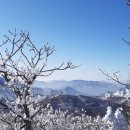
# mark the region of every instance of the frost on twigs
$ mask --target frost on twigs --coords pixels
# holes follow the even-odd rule
[[[75,116],[72,114],[68,114],[67,111],[55,110],[50,106],[48,105],[49,106],[45,108],[40,111],[40,113],[35,116],[34,120],[32,120],[32,126],[34,130],[130,130],[127,126],[125,119],[122,113],[122,109],[120,108],[119,108],[114,112],[113,113],[111,107],[108,107],[106,115],[102,118],[99,116],[98,116],[94,118],[90,116],[87,116],[83,111],[81,116]],[[18,123],[11,124],[9,127],[4,121],[3,125],[2,123],[0,123],[0,127],[4,127],[7,128],[7,127],[11,130],[11,126],[14,128],[21,128],[18,126],[20,126],[22,122],[23,121],[19,119],[17,122]],[[12,115],[10,114],[8,115],[3,115],[2,118],[11,118]],[[29,121],[25,114],[23,118]],[[11,120],[7,120],[8,122],[9,124]],[[19,130],[23,130],[25,129],[21,129]]]
[[[48,64],[48,60],[55,50],[55,47],[49,45],[48,43],[39,48],[32,42],[29,32],[24,31],[26,32],[21,31],[20,33],[17,33],[16,28],[12,33],[10,30],[8,35],[4,35],[4,39],[1,45],[0,46],[0,76],[4,78],[5,84],[4,82],[3,87],[8,88],[9,92],[9,93],[7,94],[11,96],[4,96],[6,97],[6,101],[1,103],[8,112],[8,115],[10,115],[11,120],[8,120],[1,116],[1,120],[11,127],[13,129],[19,129],[32,130],[32,126],[33,118],[44,108],[46,103],[43,105],[39,103],[44,100],[42,99],[39,94],[38,99],[36,96],[33,92],[32,85],[36,79],[40,76],[45,77],[50,75],[59,70],[73,69],[78,66],[73,65],[71,61],[69,61],[65,64],[66,63],[63,63],[56,67],[54,66],[53,68],[49,68]],[[10,90],[12,93],[13,91],[13,95],[10,95]]]
[[[106,76],[107,80],[111,80],[115,81],[115,82],[120,84],[121,85],[125,85],[123,86],[129,87],[130,86],[129,82],[123,83],[125,82],[122,82],[120,78],[121,78],[120,71],[117,71],[112,74],[110,74],[106,72],[101,69],[98,70],[102,73],[102,74]],[[129,81],[129,80],[128,79],[128,81]]]

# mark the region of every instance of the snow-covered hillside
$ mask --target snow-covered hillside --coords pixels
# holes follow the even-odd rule
[[[130,98],[130,89],[128,88],[121,88],[117,91],[112,93],[113,92],[108,92],[105,94],[106,98],[113,97],[119,97]]]

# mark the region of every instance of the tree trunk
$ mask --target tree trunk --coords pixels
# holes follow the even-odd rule
[[[28,120],[25,120],[25,130],[33,130],[32,126],[32,122]],[[23,104],[24,110],[25,115],[26,113],[26,117],[30,119],[30,115],[29,108],[28,109],[27,104]],[[28,90],[26,93],[27,95]]]
[[[26,121],[26,123],[25,130],[33,130],[32,126],[31,121]]]

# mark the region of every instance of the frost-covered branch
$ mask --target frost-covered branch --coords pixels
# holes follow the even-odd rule
[[[55,50],[55,46],[50,46],[48,43],[39,48],[32,42],[29,32],[25,32],[21,31],[20,33],[17,33],[16,28],[13,32],[9,30],[9,35],[4,35],[5,40],[3,42],[0,46],[1,51],[0,54],[0,76],[4,78],[5,82],[3,86],[13,93],[13,95],[9,97],[9,95],[5,97],[6,102],[1,102],[1,105],[5,108],[6,108],[8,112],[14,120],[16,127],[14,128],[19,129],[23,128],[26,130],[32,130],[32,126],[33,118],[43,109],[44,109],[47,104],[48,103],[44,103],[44,105],[40,105],[41,99],[36,99],[36,94],[35,96],[32,89],[32,84],[33,84],[37,77],[42,76],[44,77],[52,74],[56,71],[60,70],[73,69],[77,67],[78,66],[73,65],[71,61],[70,61],[65,64],[63,63],[57,67],[53,67],[49,69],[48,62],[50,55],[52,55]],[[36,108],[33,106],[37,106]],[[3,119],[0,120],[4,120],[4,117]]]
[[[118,71],[114,73],[113,74],[112,76],[106,72],[101,69],[99,69],[100,72],[108,78],[108,80],[112,80],[122,85],[126,86],[130,86],[129,82],[128,84],[126,83],[121,82],[119,79],[119,71]]]

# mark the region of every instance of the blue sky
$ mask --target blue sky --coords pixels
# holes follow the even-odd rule
[[[81,66],[74,70],[68,70],[61,72],[57,72],[51,76],[45,79],[41,78],[41,80],[52,80],[57,79],[70,80],[74,79],[97,80],[104,80],[105,76],[101,74],[98,69],[100,68],[110,73],[120,70],[122,79],[126,79],[130,71],[130,66],[128,65],[130,62],[129,58],[130,54],[130,46],[126,45],[120,38],[125,38],[126,40],[130,40],[130,31],[128,28],[130,25],[130,7],[126,6],[125,1],[126,0],[62,0],[1,0],[0,7],[0,33],[1,39],[3,34],[6,34],[8,30],[13,30],[15,26],[16,30],[26,30],[30,32],[32,39],[38,47],[42,46],[44,43],[48,42],[52,45],[56,45],[56,51],[50,58],[50,64],[57,65],[64,61],[71,59],[73,63],[77,65],[81,64]]]

